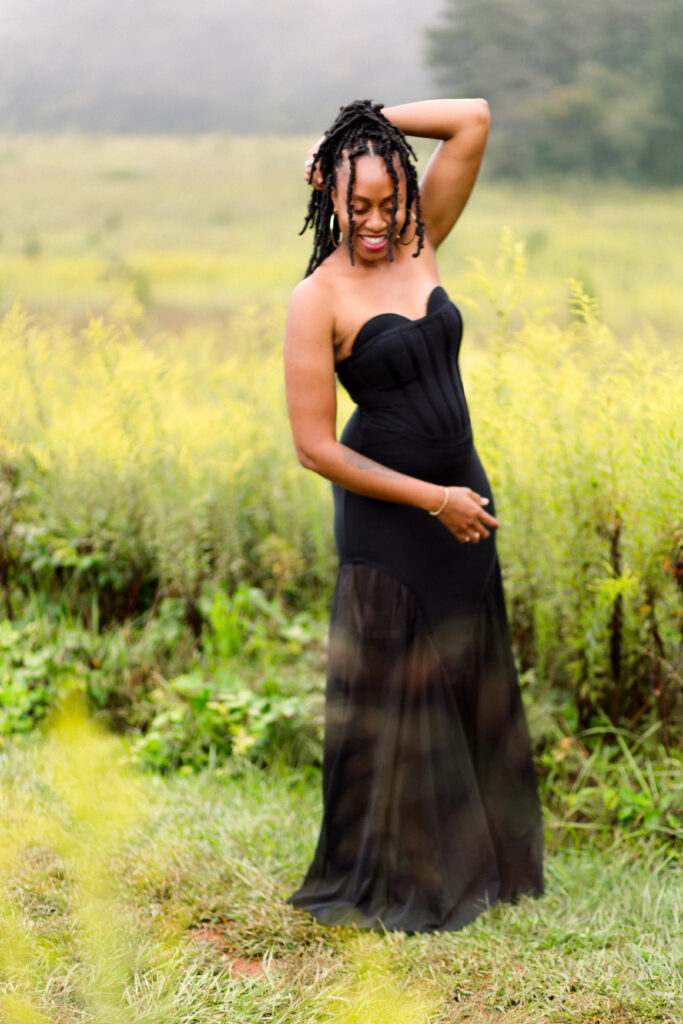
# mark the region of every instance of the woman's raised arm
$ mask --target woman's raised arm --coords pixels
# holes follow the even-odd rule
[[[434,99],[384,108],[383,112],[387,118],[407,135],[441,140],[428,164],[420,184],[420,195],[426,235],[433,247],[437,248],[450,232],[465,206],[476,180],[486,144],[490,120],[488,104],[482,99]]]

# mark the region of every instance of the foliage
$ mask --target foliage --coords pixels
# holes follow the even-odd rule
[[[655,837],[675,851],[683,842],[683,757],[678,750],[665,757],[652,730],[638,735],[606,723],[573,735],[567,727],[556,726],[554,741],[546,745],[538,757],[542,798],[549,815],[549,824],[555,835],[555,841],[574,835],[577,841],[588,832],[598,833],[603,839],[623,831],[632,837]]]
[[[54,702],[61,668],[54,645],[44,642],[40,631],[30,626],[18,630],[8,619],[0,622],[0,734],[31,731],[37,722],[42,719]]]
[[[159,767],[199,765],[236,749],[270,760],[278,736],[294,758],[315,759],[316,733],[291,724],[310,719],[311,682],[293,672],[292,637],[330,592],[334,569],[327,484],[297,466],[289,441],[276,340],[283,326],[278,310],[246,308],[235,322],[229,347],[212,332],[185,337],[166,334],[145,337],[129,323],[95,317],[81,331],[25,312],[17,305],[0,327],[6,372],[0,380],[0,460],[5,467],[0,495],[0,582],[8,615],[56,608],[58,618],[84,626],[90,637],[77,657],[91,699],[117,726],[142,732],[141,757]],[[561,709],[575,729],[589,727],[598,713],[613,723],[660,720],[664,745],[674,745],[681,729],[681,499],[681,360],[651,335],[619,343],[600,320],[596,303],[577,282],[568,289],[574,318],[565,328],[545,309],[525,305],[525,251],[507,233],[493,272],[477,265],[466,285],[470,306],[481,295],[478,314],[489,341],[466,351],[464,369],[479,450],[490,474],[502,524],[499,537],[516,653],[533,699]],[[18,636],[10,625],[5,656],[5,729],[38,719],[54,697],[59,668],[57,651],[31,649],[30,628]],[[136,623],[132,646],[117,626]]]
[[[205,598],[206,630],[202,641],[203,657],[192,671],[167,681],[160,680],[150,694],[153,710],[143,732],[131,745],[140,764],[160,770],[181,768],[192,771],[223,764],[230,755],[268,765],[283,759],[288,764],[319,763],[321,754],[322,712],[320,688],[311,670],[311,655],[320,641],[317,628],[304,613],[288,617],[277,600],[269,599],[258,589],[240,586],[231,596],[220,590]]]
[[[496,129],[492,138],[490,165],[497,174],[528,178],[548,173],[680,183],[683,160],[683,64],[678,43],[683,29],[683,13],[677,0],[652,0],[646,6],[638,0],[577,0],[569,5],[562,0],[514,0],[446,0],[439,24],[429,31],[429,61],[448,95],[484,95],[492,105]]]
[[[327,576],[331,560],[328,529],[321,514],[321,482],[310,476],[301,479],[292,452],[282,452],[282,439],[289,432],[281,398],[279,360],[276,354],[249,353],[250,342],[267,328],[271,341],[274,325],[245,313],[239,328],[245,333],[242,356],[221,353],[216,337],[198,338],[190,355],[181,339],[163,338],[147,343],[125,326],[94,319],[80,334],[72,334],[52,323],[31,321],[17,306],[1,327],[6,372],[0,428],[2,460],[12,467],[13,486],[26,494],[20,522],[15,493],[12,517],[5,530],[12,553],[6,587],[60,594],[67,607],[96,625],[135,614],[150,606],[156,594],[180,593],[191,614],[205,583],[235,585],[245,577],[287,596],[303,585],[313,594]]]
[[[619,343],[599,318],[597,305],[576,281],[569,284],[575,319],[565,331],[545,315],[523,309],[519,302],[525,263],[523,248],[505,234],[495,275],[487,275],[478,266],[471,279],[494,314],[490,345],[469,354],[465,369],[478,446],[491,477],[502,526],[499,535],[513,635],[521,669],[527,673],[533,699],[549,697],[560,707],[569,696],[580,727],[586,727],[599,710],[615,724],[626,718],[635,721],[654,713],[661,721],[667,745],[681,722],[681,543],[683,539],[683,504],[681,497],[683,371],[673,353],[652,351],[652,343],[635,337],[629,346]]]
[[[288,615],[278,600],[244,586],[231,595],[221,590],[202,596],[205,625],[199,638],[182,651],[183,626],[180,602],[163,602],[149,620],[96,635],[76,624],[64,622],[51,629],[43,617],[25,624],[3,622],[0,639],[6,661],[0,693],[0,742],[10,749],[10,736],[33,731],[59,702],[80,691],[99,718],[126,732],[126,745],[135,763],[164,772],[195,773],[205,769],[220,778],[254,764],[272,769],[281,764],[316,765],[321,764],[323,645],[322,627],[304,614]],[[621,831],[675,845],[683,840],[683,760],[674,752],[664,753],[661,727],[638,733],[616,728],[606,721],[581,732],[570,696],[557,691],[544,695],[538,688],[528,706],[542,796],[552,830],[560,836],[589,831],[602,841]]]
[[[317,760],[322,664],[318,639],[301,641],[302,657],[288,653],[287,622],[306,611],[302,629],[315,634],[335,574],[328,487],[296,464],[289,440],[278,355],[284,320],[283,295],[306,261],[288,239],[297,229],[296,195],[281,167],[296,156],[294,144],[272,142],[268,166],[257,142],[203,138],[188,146],[176,139],[132,145],[130,140],[5,142],[8,205],[0,264],[6,298],[23,288],[27,305],[10,308],[0,328],[4,373],[0,379],[0,601],[8,621],[2,653],[2,730],[14,733],[40,720],[72,673],[98,714],[135,737],[140,757],[165,769],[216,762],[244,747],[244,756],[270,762],[278,735],[294,759]],[[645,728],[656,719],[664,725],[658,737],[672,750],[680,734],[680,417],[680,293],[670,280],[680,232],[675,194],[584,191],[537,195],[501,187],[484,189],[472,230],[464,217],[458,247],[443,247],[445,284],[467,314],[464,373],[479,447],[493,484],[502,525],[499,538],[515,647],[531,707],[566,720],[572,736],[605,721]],[[29,260],[22,251],[31,212],[40,225],[41,253]],[[528,246],[507,235],[495,259],[492,233],[508,215]],[[207,179],[200,203],[183,185],[199,158]],[[662,338],[648,324],[629,337],[635,295],[639,309],[662,326]],[[163,170],[178,218],[172,221],[154,186]],[[488,254],[468,277],[458,266],[467,250]],[[599,320],[594,291],[621,329],[615,336]],[[81,190],[65,188],[76,157],[85,168]],[[246,180],[264,181],[268,200],[268,239],[261,230],[264,195]],[[224,648],[212,654],[213,602],[219,619]],[[72,303],[53,317],[27,311],[58,301]],[[38,167],[51,170],[40,191],[30,191]],[[59,194],[64,222],[49,218]],[[231,206],[228,221],[213,216],[223,202]],[[83,320],[83,305],[109,309]],[[591,286],[562,284],[568,272]],[[191,229],[200,251],[185,247]],[[547,733],[536,731],[542,754]]]
[[[278,597],[269,598],[255,587],[239,586],[232,595],[223,590],[204,591],[199,602],[202,613],[200,635],[194,638],[185,620],[182,601],[167,598],[141,619],[96,634],[74,619],[51,625],[46,610],[24,622],[0,621],[0,747],[12,735],[30,732],[48,720],[51,711],[71,693],[80,692],[100,721],[127,735],[132,758],[145,767],[163,771],[211,768],[221,772],[228,757],[270,765],[283,760],[290,764],[318,764],[321,755],[324,628],[305,613],[288,614]]]

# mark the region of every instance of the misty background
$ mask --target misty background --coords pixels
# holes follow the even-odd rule
[[[391,104],[438,95],[482,95],[490,102],[494,126],[487,154],[486,173],[523,179],[550,173],[673,185],[683,183],[683,3],[679,0],[378,0],[193,0],[3,0],[0,15],[0,132],[190,133],[318,133],[329,124],[340,104],[359,97]]]
[[[350,0],[337,4],[319,0],[89,0],[2,0],[0,19],[0,129],[14,131],[189,132],[320,132],[333,118],[340,104],[366,96],[388,104],[433,95],[434,85],[427,70],[425,28],[435,20],[441,0]]]

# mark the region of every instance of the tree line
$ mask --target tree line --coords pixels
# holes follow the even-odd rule
[[[442,93],[457,95],[482,95],[490,101],[494,126],[486,164],[494,175],[523,178],[549,174],[567,174],[677,185],[683,181],[683,4],[678,0],[485,0],[444,0],[438,23],[428,30],[428,62]]]

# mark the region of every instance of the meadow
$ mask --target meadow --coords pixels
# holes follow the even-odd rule
[[[180,329],[233,314],[248,303],[281,308],[308,261],[309,240],[298,237],[308,197],[301,170],[311,139],[209,136],[195,138],[65,137],[0,137],[0,177],[4,197],[0,243],[0,297],[5,307],[19,294],[30,309],[48,309],[82,323],[88,311],[102,312],[131,284],[144,301],[153,324]],[[606,323],[624,340],[652,329],[660,340],[680,342],[683,302],[676,275],[680,264],[681,190],[634,189],[611,182],[488,183],[484,180],[478,187],[456,231],[442,248],[441,261],[444,283],[453,295],[468,300],[470,259],[475,256],[491,267],[497,255],[502,227],[508,224],[515,239],[524,243],[529,262],[526,289],[531,302],[551,305],[565,319],[568,311],[567,279],[578,279],[599,302]],[[489,325],[469,316],[468,333]],[[429,149],[417,146],[422,163]]]
[[[683,213],[680,191],[647,191],[596,183],[481,184],[442,255],[443,282],[466,318],[463,369],[478,444],[497,496],[501,550],[515,649],[534,742],[547,829],[548,893],[543,900],[495,910],[456,936],[365,938],[318,928],[282,904],[311,855],[317,825],[326,609],[335,572],[328,487],[296,464],[286,422],[280,363],[286,299],[306,263],[308,241],[297,236],[307,199],[301,173],[306,140],[208,137],[181,139],[68,137],[0,139],[3,218],[0,228],[0,604],[0,798],[14,829],[0,853],[6,868],[2,915],[8,937],[0,954],[7,1021],[351,1021],[673,1022],[682,997],[679,851],[683,833],[682,687],[683,531],[683,294],[678,286]],[[41,769],[43,724],[75,696],[121,740],[106,740],[110,764],[123,757],[142,811],[103,829],[75,784]],[[99,741],[75,733],[94,761],[77,764],[77,776],[111,776],[113,807],[130,782],[101,767]],[[124,914],[108,948],[99,945],[89,908],[95,900],[104,916]],[[68,838],[68,823],[95,838],[102,859],[91,864]],[[68,729],[47,742],[69,766]],[[340,422],[350,409],[340,394]]]

